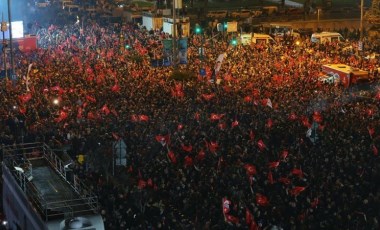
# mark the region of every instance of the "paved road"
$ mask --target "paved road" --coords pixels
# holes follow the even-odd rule
[[[298,8],[304,7],[303,6],[303,4],[288,0],[285,0],[285,6],[293,7]],[[267,0],[274,3],[281,4],[281,0]]]

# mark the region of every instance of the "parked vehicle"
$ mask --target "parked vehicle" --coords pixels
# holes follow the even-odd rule
[[[241,9],[243,10],[233,11],[230,13],[230,16],[233,18],[247,18],[251,16],[251,11],[249,10]]]
[[[344,42],[345,40],[341,34],[336,32],[323,32],[319,33],[313,33],[311,36],[311,42],[317,43],[321,43],[323,44],[327,42],[331,43],[332,42]]]
[[[354,84],[365,81],[369,81],[370,79],[369,72],[343,64],[327,64],[322,66],[322,71],[327,74],[335,75],[339,76],[339,80],[340,84],[347,88],[348,87],[353,84]]]
[[[225,10],[221,10],[223,11],[210,11],[207,13],[207,17],[210,18],[214,18],[212,19],[218,18],[216,19],[226,18],[228,14],[229,13]]]
[[[340,83],[340,78],[338,74],[337,73],[329,72],[331,73],[327,73],[321,76],[320,76],[318,80],[322,82],[322,83],[329,84],[334,84],[336,85]]]

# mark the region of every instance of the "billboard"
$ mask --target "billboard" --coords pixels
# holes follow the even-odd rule
[[[23,21],[13,21],[15,22],[11,22],[12,28],[12,38],[23,38],[24,36],[24,32]],[[8,24],[8,30],[4,32],[4,37],[2,32],[1,34],[0,32],[1,39],[8,39],[10,38],[9,31],[9,22]]]

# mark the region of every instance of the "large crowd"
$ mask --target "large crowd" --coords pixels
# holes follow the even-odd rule
[[[132,25],[101,27],[94,22],[70,28],[78,33],[62,35],[66,38],[30,53],[16,52],[15,59],[18,81],[1,80],[0,96],[1,104],[0,143],[6,145],[24,142],[44,142],[56,149],[66,147],[74,159],[79,155],[85,155],[85,160],[76,163],[75,170],[93,189],[99,198],[101,212],[107,229],[379,229],[380,203],[379,183],[380,179],[378,148],[380,131],[379,110],[380,91],[377,87],[377,75],[378,59],[366,58],[343,48],[357,42],[348,40],[348,44],[313,44],[305,37],[301,43],[281,42],[273,44],[232,45],[222,38],[203,39],[200,35],[192,35],[188,41],[188,63],[162,67],[152,67],[151,59],[165,59],[161,41],[169,36],[159,31],[151,31]],[[358,89],[320,83],[318,79],[322,63],[344,63],[370,71],[374,79],[365,92]],[[112,143],[122,138],[127,146],[127,166],[116,168],[113,174],[108,164],[112,158]],[[183,80],[174,80],[173,75],[179,71],[191,76]],[[205,56],[199,55],[199,45],[204,40]],[[61,28],[52,26],[45,31],[52,32]]]

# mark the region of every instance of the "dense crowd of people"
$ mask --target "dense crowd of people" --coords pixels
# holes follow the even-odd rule
[[[344,48],[348,44],[312,44],[307,37],[300,43],[284,42],[273,44],[232,45],[222,38],[202,39],[199,34],[189,37],[187,64],[164,67],[151,67],[152,59],[165,59],[161,41],[169,36],[159,31],[148,31],[133,25],[105,28],[93,23],[86,23],[83,27],[73,26],[74,34],[60,33],[66,37],[59,42],[29,53],[18,52],[15,56],[18,81],[2,79],[0,91],[1,108],[0,139],[2,145],[25,142],[44,142],[55,148],[69,146],[71,156],[85,155],[85,162],[77,162],[75,170],[97,192],[106,229],[375,229],[379,228],[380,201],[379,184],[380,177],[378,152],[380,127],[379,110],[380,91],[377,87],[377,75],[378,59],[365,58]],[[343,63],[369,71],[374,80],[367,88],[365,95],[358,89],[320,83],[318,79],[322,64]],[[124,139],[127,146],[127,166],[117,168],[114,176],[109,167],[112,156],[112,142]],[[172,77],[179,71],[191,76],[181,81]],[[205,56],[198,55],[201,40],[205,41]],[[59,29],[53,26],[45,29],[51,33]]]

